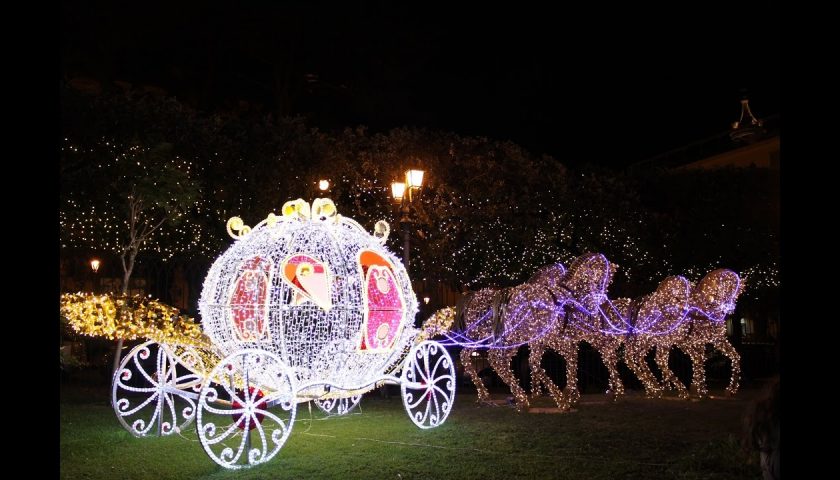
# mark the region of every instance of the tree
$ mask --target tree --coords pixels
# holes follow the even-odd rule
[[[62,200],[60,219],[62,246],[111,250],[119,256],[123,273],[121,295],[127,295],[138,255],[145,248],[164,255],[196,248],[196,239],[202,236],[185,220],[195,220],[201,217],[188,215],[189,211],[200,207],[200,185],[197,178],[196,165],[179,154],[173,144],[164,140],[166,133],[158,129],[162,122],[138,123],[138,117],[147,121],[149,116],[165,117],[160,113],[184,113],[180,106],[161,99],[133,99],[129,96],[107,95],[87,100],[65,89],[65,100],[79,110],[64,110],[64,139],[61,158]],[[114,361],[114,371],[118,367],[123,341],[120,337]],[[185,136],[182,128],[168,133],[177,140],[182,140]]]
[[[95,211],[97,205],[116,221],[123,212],[122,221],[103,225],[105,231],[114,230],[113,244],[118,252],[123,272],[121,296],[127,295],[138,254],[155,235],[166,234],[161,228],[165,223],[177,228],[185,213],[194,206],[199,196],[199,184],[189,176],[190,164],[173,155],[171,144],[160,144],[145,148],[137,142],[127,147],[116,147],[121,152],[112,158],[96,158],[95,151],[91,149],[88,161],[97,160],[102,163],[90,163],[90,167],[78,170],[87,176],[88,188],[75,190],[67,202],[79,209],[65,209],[63,213],[78,222],[86,211]],[[114,360],[114,372],[118,368],[123,341],[121,336],[117,344]],[[77,187],[84,182],[78,180],[74,183]],[[103,235],[102,229],[93,229]],[[92,233],[92,240],[98,236]]]

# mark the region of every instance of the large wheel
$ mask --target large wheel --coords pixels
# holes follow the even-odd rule
[[[420,428],[424,429],[431,428],[441,425],[446,419],[451,410],[454,400],[456,380],[454,364],[447,350],[437,342],[426,340],[415,346],[410,352],[403,370],[401,381],[401,391],[404,405],[411,420]]]
[[[246,349],[237,352],[223,359],[212,371],[201,391],[198,402],[197,431],[201,443],[209,457],[224,468],[235,469],[257,465],[271,460],[280,450],[290,435],[296,412],[296,403],[294,383],[290,372],[276,354],[256,349]]]
[[[347,414],[355,408],[360,402],[362,395],[360,394],[349,397],[335,398],[323,400],[315,400],[316,405],[325,413],[329,415],[334,415],[338,416]]]
[[[153,341],[148,341],[133,348],[122,361],[112,380],[112,405],[120,423],[135,436],[169,435],[182,430],[194,419],[196,410],[195,400],[202,380],[199,376],[183,366],[179,366],[179,360],[166,345],[158,344]]]

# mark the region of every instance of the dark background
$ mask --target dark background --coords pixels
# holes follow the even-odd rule
[[[61,18],[61,62],[64,79],[92,78],[107,86],[121,80],[136,88],[156,87],[201,110],[248,114],[302,115],[310,125],[329,130],[363,124],[378,132],[403,125],[433,128],[514,141],[536,152],[548,153],[569,166],[591,162],[619,168],[726,130],[739,116],[742,90],[747,89],[754,113],[761,119],[779,112],[779,2],[674,2],[666,4],[554,2],[542,5],[508,3],[360,2],[124,2],[63,2]]]

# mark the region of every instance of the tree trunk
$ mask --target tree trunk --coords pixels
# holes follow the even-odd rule
[[[121,295],[126,297],[129,287],[129,283],[138,250],[133,248],[126,252],[124,252],[121,259],[124,270]],[[123,346],[123,338],[119,337],[117,342],[112,369],[112,377],[117,373],[121,359],[121,354]],[[128,263],[125,258],[127,252],[128,258]]]

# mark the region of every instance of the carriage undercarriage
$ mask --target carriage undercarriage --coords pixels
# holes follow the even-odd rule
[[[164,344],[148,341],[135,347],[124,358],[114,377],[112,388],[112,404],[121,424],[136,437],[162,436],[185,432],[194,421],[198,438],[209,457],[223,467],[234,469],[257,465],[271,460],[287,441],[294,423],[298,404],[312,401],[327,415],[345,415],[358,405],[363,394],[382,384],[399,385],[404,406],[413,423],[423,429],[439,426],[446,420],[454,402],[455,382],[454,364],[447,350],[435,341],[425,340],[412,346],[412,338],[403,345],[410,348],[396,349],[391,368],[360,378],[342,382],[320,379],[302,379],[274,353],[259,349],[242,349],[221,359],[210,349]]]

